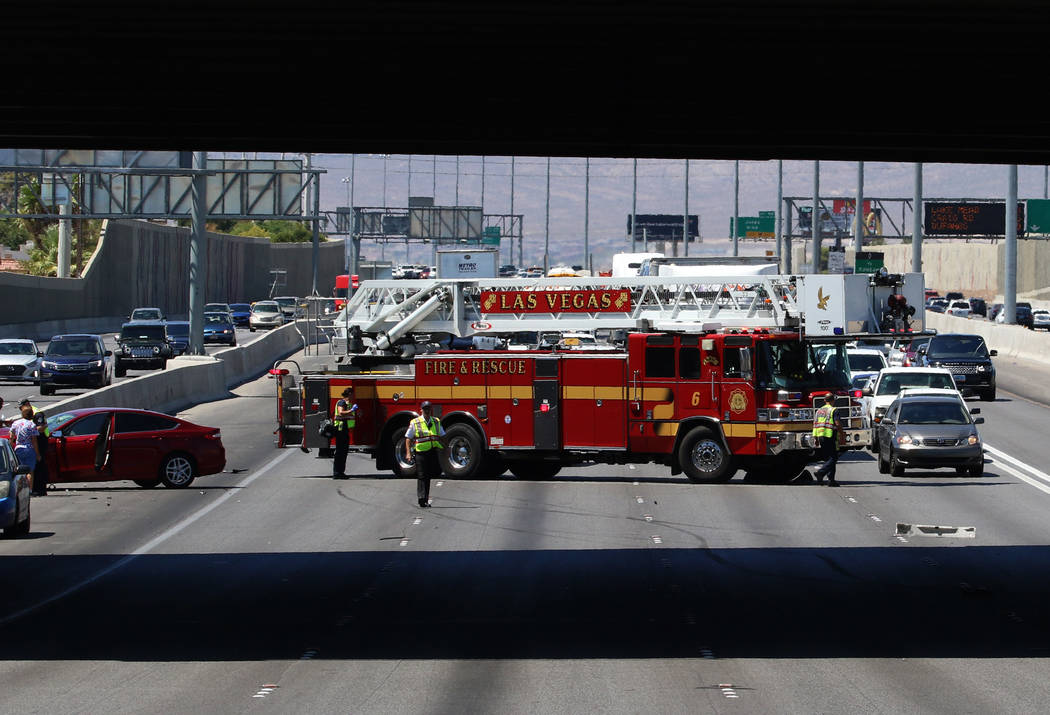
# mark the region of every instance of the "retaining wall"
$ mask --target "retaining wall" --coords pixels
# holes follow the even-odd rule
[[[169,316],[188,315],[190,230],[152,224],[145,221],[107,221],[98,249],[85,269],[83,278],[69,279],[37,277],[0,272],[0,305],[19,308],[8,312],[0,331],[0,337],[24,337],[42,341],[62,332],[109,332],[117,329],[133,308],[143,306],[159,307]],[[207,233],[205,302],[240,302],[266,298],[270,292],[270,270],[287,270],[287,284],[279,293],[304,297],[312,292],[313,247],[309,243],[275,244],[266,239]],[[319,245],[318,270],[318,292],[328,295],[344,265],[343,241],[330,241]]]

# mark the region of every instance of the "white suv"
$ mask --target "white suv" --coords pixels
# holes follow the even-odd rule
[[[874,453],[878,451],[877,436],[877,426],[891,403],[895,400],[903,388],[933,388],[958,392],[958,388],[950,371],[943,368],[915,367],[890,367],[881,370],[863,390],[865,401],[865,413],[873,435],[871,449]]]

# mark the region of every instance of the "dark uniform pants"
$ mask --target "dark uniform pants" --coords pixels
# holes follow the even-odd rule
[[[830,482],[834,482],[835,478],[837,461],[839,456],[837,436],[831,437],[820,437],[819,440],[821,455],[825,460],[815,474],[819,477],[827,476]]]
[[[335,433],[335,448],[333,468],[333,476],[342,476],[345,472],[346,461],[349,448],[349,429],[337,429]]]
[[[441,471],[438,450],[433,448],[427,451],[416,453],[417,475],[417,497],[421,505],[426,503],[429,499],[431,478],[441,477]]]

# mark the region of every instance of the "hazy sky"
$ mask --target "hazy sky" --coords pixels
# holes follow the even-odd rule
[[[582,158],[551,158],[550,163],[550,219],[548,235],[546,215],[547,158],[519,157],[514,162],[514,212],[524,214],[526,262],[541,262],[546,235],[553,261],[581,262],[583,244],[586,164]],[[612,253],[630,246],[626,238],[626,219],[632,208],[632,160],[595,158],[590,160],[589,246],[597,264],[609,264]],[[690,160],[689,211],[700,215],[701,234],[708,240],[728,237],[733,208],[733,161]],[[1004,198],[1007,186],[1007,167],[992,165],[926,164],[923,168],[924,198]],[[380,206],[385,205],[406,207],[409,193],[409,156],[356,155],[353,203],[358,206]],[[642,159],[638,161],[638,213],[682,213],[684,206],[684,161]],[[436,185],[436,205],[455,205],[457,195],[457,157],[417,155],[411,157],[411,195],[432,196]],[[740,170],[739,215],[748,217],[776,207],[777,161],[741,161]],[[914,194],[914,164],[870,162],[865,164],[864,190],[867,197],[911,199]],[[484,213],[510,213],[511,157],[486,157],[484,161]],[[349,184],[340,180],[350,175],[351,155],[314,155],[314,165],[328,170],[322,181],[322,207],[347,205]],[[820,193],[823,198],[855,196],[857,166],[854,162],[820,162]],[[482,157],[462,156],[458,163],[459,205],[482,205]],[[783,196],[806,197],[812,196],[814,162],[784,161]],[[1044,198],[1044,167],[1023,166],[1018,169],[1019,198]],[[748,253],[772,246],[750,243]],[[391,248],[386,253],[387,259],[404,253]]]

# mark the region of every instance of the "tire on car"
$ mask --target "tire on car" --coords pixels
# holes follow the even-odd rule
[[[196,466],[192,458],[187,453],[177,452],[168,455],[162,460],[159,471],[159,479],[167,488],[186,488],[193,482],[196,476]]]

